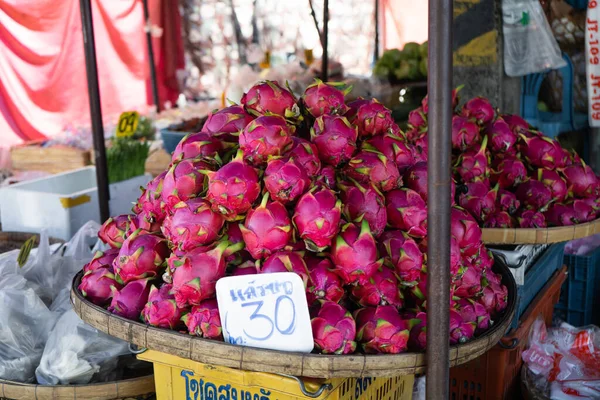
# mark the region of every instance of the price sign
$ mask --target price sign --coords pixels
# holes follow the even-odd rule
[[[600,19],[600,8],[598,4],[598,0],[589,0],[588,5],[586,27],[585,35],[586,39],[585,47],[586,55],[587,90],[588,98],[588,109],[589,123],[591,127],[600,127],[600,36],[598,24]]]
[[[313,339],[309,313],[303,281],[296,273],[280,273],[238,276],[221,278],[216,285],[218,303],[224,338],[228,343],[260,348],[299,352],[311,352],[313,348]]]
[[[125,137],[129,137],[133,135],[136,131],[139,123],[139,114],[134,111],[130,112],[125,112],[120,115],[119,120],[117,126],[116,135],[118,138]]]

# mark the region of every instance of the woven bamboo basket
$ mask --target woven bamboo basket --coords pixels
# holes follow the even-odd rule
[[[127,399],[143,400],[152,397],[155,391],[153,374],[141,377],[112,382],[83,385],[64,385],[48,386],[32,384],[25,384],[8,381],[0,380],[0,400],[5,399],[30,400],[54,400],[59,399],[63,400],[78,399],[98,400]]]
[[[67,171],[84,167],[91,164],[91,151],[65,146],[59,146],[41,147],[42,142],[30,142],[11,148],[11,161],[13,169],[17,171],[43,171],[51,173],[57,173]]]
[[[36,236],[36,241],[35,248],[39,243],[39,234],[33,233],[5,231],[0,231],[0,254],[10,251],[20,249],[23,244],[30,238],[33,236]],[[49,238],[49,243],[52,244],[60,243],[64,243],[64,240],[59,239],[55,238]]]
[[[600,232],[600,219],[595,220],[587,223],[570,226],[533,229],[512,228],[508,229],[496,228],[486,228],[482,229],[482,240],[487,244],[544,244],[564,242],[593,235]]]
[[[71,294],[71,299],[75,311],[83,321],[108,334],[127,341],[140,347],[158,351],[198,362],[251,371],[274,373],[313,378],[326,378],[375,377],[408,375],[425,372],[426,362],[424,353],[406,353],[395,355],[366,355],[362,354],[344,355],[322,355],[285,352],[233,345],[164,329],[160,329],[114,315],[86,300],[78,290],[82,274],[80,273],[74,278]],[[478,357],[496,344],[502,338],[514,316],[516,300],[516,283],[507,267],[502,265],[499,271],[503,277],[503,282],[508,288],[509,295],[507,309],[490,330],[476,339],[463,345],[450,346],[450,366],[460,365]]]

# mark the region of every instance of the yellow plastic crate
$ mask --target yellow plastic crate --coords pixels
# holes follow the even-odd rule
[[[139,359],[154,363],[154,369],[157,400],[304,400],[308,399],[329,400],[412,400],[413,375],[389,378],[361,378],[333,379],[329,380],[304,378],[300,381],[294,378],[275,374],[245,371],[200,363],[163,353],[149,350],[138,355]],[[308,396],[302,393],[301,385],[308,393],[316,393],[322,386],[330,384],[319,396]]]

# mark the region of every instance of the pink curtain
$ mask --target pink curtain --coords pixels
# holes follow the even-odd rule
[[[0,146],[6,146],[28,140],[41,139],[58,134],[69,124],[89,124],[89,106],[79,2],[74,0],[0,0]],[[92,5],[102,109],[105,120],[115,122],[121,112],[128,110],[146,111],[152,102],[142,4],[141,0],[92,0]],[[179,13],[175,2],[168,0],[149,0],[152,23],[163,28],[163,35],[153,40],[161,101],[174,100],[177,95],[176,69],[183,67],[183,54],[179,26]]]
[[[428,2],[425,0],[381,0],[381,6],[382,14],[380,18],[383,35],[383,49],[402,48],[406,42],[416,42],[421,43],[427,40],[428,34]]]

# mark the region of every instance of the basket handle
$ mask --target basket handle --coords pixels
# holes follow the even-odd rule
[[[133,354],[141,354],[148,350],[146,349],[148,348],[138,348],[138,346],[134,344],[130,343],[129,344],[129,351]]]
[[[279,374],[279,375],[296,380],[298,383],[300,387],[300,389],[304,396],[312,398],[317,398],[326,390],[331,390],[333,387],[331,383],[322,384],[317,391],[313,392],[308,391],[303,381],[297,377],[295,376],[283,374]]]

